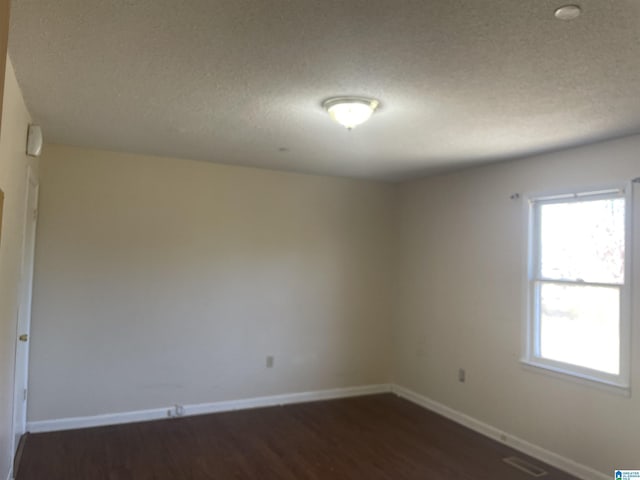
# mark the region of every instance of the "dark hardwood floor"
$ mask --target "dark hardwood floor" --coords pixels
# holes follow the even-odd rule
[[[257,409],[125,425],[28,435],[16,480],[116,480],[213,479],[300,480],[304,479],[369,480],[438,480],[472,479],[477,480],[530,480],[534,478],[504,463],[502,458],[513,455],[525,456],[391,394]],[[544,480],[566,480],[575,478],[545,465],[549,473]],[[538,466],[543,464],[532,459],[527,459]]]

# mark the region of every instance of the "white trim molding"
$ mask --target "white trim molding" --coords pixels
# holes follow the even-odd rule
[[[610,480],[611,476],[579,463],[524,440],[447,406],[399,385],[392,385],[392,391],[396,395],[444,417],[483,435],[539,460],[547,464],[571,474],[584,480]]]
[[[188,416],[264,407],[352,397],[391,392],[393,387],[389,384],[372,385],[341,388],[277,395],[208,403],[184,405],[180,416]],[[57,431],[131,423],[170,418],[175,407],[174,405],[166,407],[118,413],[35,421],[27,422],[27,431],[34,433]]]

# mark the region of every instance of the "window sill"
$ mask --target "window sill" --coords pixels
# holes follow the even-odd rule
[[[618,384],[595,377],[571,371],[558,367],[536,362],[535,360],[525,359],[520,360],[525,370],[541,374],[562,380],[581,385],[594,388],[611,393],[626,397],[631,397],[631,389],[629,385]]]

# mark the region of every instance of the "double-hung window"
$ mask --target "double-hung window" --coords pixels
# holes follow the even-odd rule
[[[529,224],[528,321],[525,362],[551,370],[624,388],[628,387],[629,378],[630,266],[630,213],[629,188],[611,189],[535,198],[530,199]]]

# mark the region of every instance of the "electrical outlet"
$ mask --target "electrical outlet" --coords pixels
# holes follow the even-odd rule
[[[167,415],[169,418],[173,418],[180,417],[185,415],[185,410],[184,406],[179,404],[175,404],[173,408],[167,410]]]
[[[266,357],[266,367],[269,368],[273,368],[274,366],[274,356],[270,356],[272,355]]]
[[[464,383],[466,380],[466,373],[465,369],[461,368],[460,368],[458,372],[458,381],[462,383]]]

